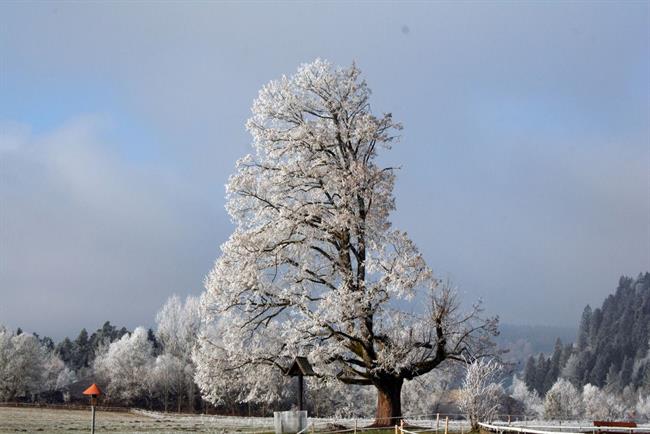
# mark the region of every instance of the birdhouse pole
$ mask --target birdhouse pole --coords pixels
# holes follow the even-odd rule
[[[299,397],[299,411],[303,411],[303,406],[304,398],[303,400],[304,386],[304,378],[303,374],[298,376],[299,388],[299,393],[298,391]]]
[[[294,377],[298,377],[298,403],[299,411],[303,411],[304,407],[304,376],[311,376],[316,375],[306,357],[296,357],[293,362],[291,366],[286,370],[286,375]]]
[[[97,404],[97,399],[101,392],[100,388],[94,383],[92,385],[82,392],[85,396],[86,395],[90,396],[91,409],[92,415],[91,430],[91,434],[95,434],[95,414],[96,412],[95,407]]]
[[[95,405],[93,404],[91,404],[92,417],[91,428],[91,434],[94,434],[95,432]]]

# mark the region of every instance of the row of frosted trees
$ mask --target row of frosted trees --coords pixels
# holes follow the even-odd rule
[[[530,390],[522,379],[515,376],[508,392],[504,390],[501,381],[501,366],[494,360],[482,359],[468,365],[462,386],[458,392],[458,403],[462,411],[466,413],[474,428],[478,428],[477,423],[502,418],[506,415],[511,415],[519,419],[523,417],[531,419],[568,421],[589,420],[619,420],[630,419],[642,421],[650,421],[650,394],[646,389],[634,393],[631,389],[621,393],[615,393],[590,384],[578,388],[566,379],[559,378],[541,398],[535,390]]]
[[[0,325],[0,401],[49,401],[57,399],[56,392],[65,392],[68,385],[78,380],[96,381],[105,386],[106,402],[121,405],[138,405],[169,410],[172,406],[177,410],[195,408],[198,391],[194,381],[194,365],[192,361],[192,351],[195,345],[200,325],[199,305],[197,297],[189,297],[183,302],[176,296],[172,296],[157,314],[155,331],[139,327],[132,332],[114,329],[108,322],[89,339],[84,329],[76,341],[65,339],[55,346],[50,338],[40,338],[34,334],[10,331]]]
[[[183,303],[177,296],[172,296],[157,314],[155,334],[153,340],[145,328],[139,327],[107,346],[95,360],[93,367],[95,375],[107,386],[107,398],[111,401],[126,404],[143,404],[149,407],[158,407],[167,411],[173,406],[178,412],[184,407],[190,410],[195,409],[197,398],[197,389],[194,382],[194,365],[191,358],[200,325],[199,304],[197,298],[189,296]]]
[[[646,421],[650,419],[650,393],[642,391],[634,393],[630,390],[619,393],[614,393],[590,384],[578,388],[566,379],[561,378],[556,381],[543,398],[539,397],[535,392],[528,389],[523,381],[516,379],[513,384],[513,397],[523,403],[528,415],[542,419],[561,420],[607,420],[636,419]]]
[[[27,398],[32,399],[40,393],[62,388],[76,379],[74,371],[67,367],[55,351],[44,344],[37,336],[17,330],[16,332],[10,331],[0,324],[0,402]]]

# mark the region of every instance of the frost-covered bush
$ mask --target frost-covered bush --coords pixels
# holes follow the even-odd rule
[[[650,395],[639,395],[635,408],[638,416],[646,421],[650,421]]]
[[[524,381],[515,376],[513,379],[512,392],[512,398],[520,402],[524,408],[526,416],[536,417],[543,417],[544,413],[544,404],[542,400],[535,391],[529,390]]]
[[[619,396],[607,393],[595,386],[590,384],[586,384],[583,389],[582,397],[583,399],[585,417],[594,420],[601,420],[616,419],[624,417],[626,413],[626,407]]]
[[[478,422],[490,422],[496,415],[500,406],[504,392],[499,380],[501,373],[502,367],[497,361],[490,359],[479,359],[467,365],[466,373],[462,387],[459,391],[458,400],[458,404],[462,412],[466,413],[474,430],[478,430]]]
[[[556,420],[570,420],[580,418],[583,412],[582,396],[573,384],[564,379],[559,379],[551,388],[547,393],[544,402],[544,414],[546,418]]]

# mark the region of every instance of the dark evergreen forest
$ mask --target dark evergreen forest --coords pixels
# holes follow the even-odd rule
[[[621,277],[615,293],[608,296],[600,308],[593,309],[587,304],[580,320],[576,343],[564,345],[558,338],[553,353],[549,356],[542,354],[528,359],[524,372],[524,380],[527,386],[542,396],[546,393],[559,377],[566,378],[577,386],[591,384],[615,393],[621,392],[626,388],[631,391],[650,388],[650,356],[649,352],[650,330],[650,273],[641,274],[635,279],[626,276]]]

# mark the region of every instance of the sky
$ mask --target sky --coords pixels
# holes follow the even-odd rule
[[[622,276],[650,270],[650,8],[649,2],[193,2],[8,2],[0,2],[0,324],[58,338],[77,335],[82,326],[92,331],[108,320],[119,326],[153,325],[155,314],[170,294],[201,294],[204,279],[233,227],[224,208],[224,187],[237,159],[251,151],[251,138],[243,127],[258,91],[266,82],[294,73],[300,64],[322,58],[344,67],[356,61],[373,92],[371,103],[375,113],[391,112],[404,126],[400,143],[380,157],[383,164],[400,167],[395,191],[397,208],[391,220],[412,237],[437,275],[452,280],[467,303],[482,299],[487,312],[510,324],[575,326],[586,303],[599,306]]]

